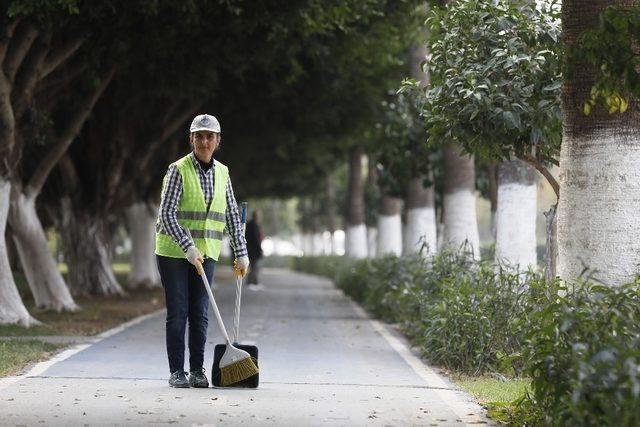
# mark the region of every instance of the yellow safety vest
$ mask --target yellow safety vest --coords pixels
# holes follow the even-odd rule
[[[192,159],[188,155],[175,162],[182,179],[182,195],[178,205],[177,216],[179,225],[188,230],[202,255],[218,260],[222,244],[223,231],[226,224],[225,215],[227,205],[226,200],[226,189],[229,176],[227,167],[214,159],[214,191],[213,198],[208,211],[206,206],[203,192]],[[163,228],[158,217],[156,228],[156,245],[155,254],[175,258],[185,258],[185,254],[180,247],[167,233]],[[166,176],[163,185],[163,191],[166,184]]]

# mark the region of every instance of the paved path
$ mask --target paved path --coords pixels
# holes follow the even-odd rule
[[[241,332],[244,339],[256,341],[260,351],[261,385],[259,389],[170,389],[167,384],[168,368],[164,343],[164,312],[157,313],[132,326],[92,344],[85,344],[60,355],[57,362],[37,366],[27,376],[0,381],[0,425],[195,425],[352,426],[457,425],[485,423],[481,409],[450,383],[437,375],[409,352],[403,338],[382,323],[369,320],[361,310],[325,279],[282,270],[266,269],[263,275],[266,291],[244,292]],[[218,283],[215,291],[227,325],[232,326],[233,288],[229,271],[216,273]],[[211,313],[206,359],[209,367],[213,357],[213,345],[222,341]]]

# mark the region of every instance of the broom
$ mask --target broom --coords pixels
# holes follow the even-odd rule
[[[217,319],[218,324],[223,334],[226,344],[226,349],[220,361],[221,386],[228,386],[244,380],[255,375],[259,372],[249,353],[235,347],[231,343],[214,297],[204,270],[200,261],[196,259],[196,269],[201,277]]]

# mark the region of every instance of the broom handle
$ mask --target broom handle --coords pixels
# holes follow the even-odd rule
[[[238,342],[239,338],[240,309],[241,304],[242,284],[242,276],[236,276],[236,298],[235,302],[234,323],[234,342]],[[244,237],[246,230],[246,223],[248,202],[242,202],[242,212],[241,216],[242,226],[242,232]]]
[[[202,278],[204,286],[207,292],[220,329],[226,341],[227,345],[231,345],[231,343],[225,327],[220,313],[214,297],[212,292],[210,288],[210,285],[203,268],[202,263],[198,260],[196,260],[196,268],[198,273]]]

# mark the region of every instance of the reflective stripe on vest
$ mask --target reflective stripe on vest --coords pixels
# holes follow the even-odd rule
[[[209,211],[208,214],[204,212],[186,211],[177,211],[177,220],[183,219],[194,220],[202,220],[209,219],[218,221],[225,222],[226,218],[225,214],[213,211]]]
[[[176,216],[181,227],[187,230],[193,239],[196,246],[203,255],[217,260],[221,251],[223,233],[226,223],[226,190],[228,179],[228,168],[214,159],[214,187],[213,196],[208,211],[205,203],[204,196],[191,155],[188,155],[175,162],[182,179],[182,195],[177,208]],[[177,258],[185,258],[184,253],[177,243],[165,231],[159,219],[156,225],[156,248],[155,253],[159,255]],[[163,190],[166,183],[163,181]]]
[[[222,231],[212,230],[189,230],[190,233],[193,239],[215,239],[222,240],[224,234]],[[166,231],[160,224],[156,224],[156,232],[165,235],[170,235]]]

